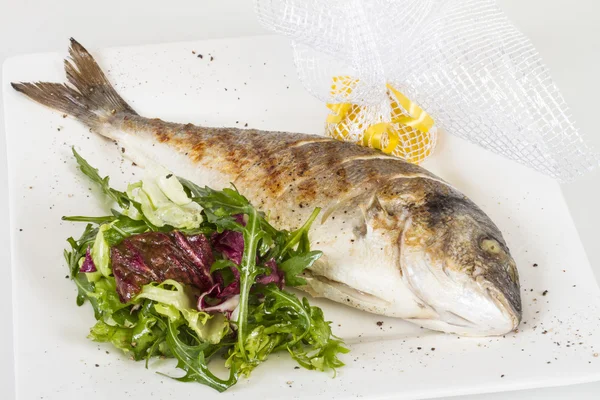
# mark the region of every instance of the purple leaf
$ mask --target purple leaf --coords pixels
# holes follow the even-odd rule
[[[239,294],[240,292],[240,286],[239,275],[236,280],[231,283],[220,292],[217,296],[217,298],[221,299],[225,299],[233,295]]]
[[[256,282],[262,284],[266,285],[270,283],[275,283],[281,289],[284,285],[284,273],[278,268],[276,263],[274,259],[271,259],[264,264],[264,265],[270,269],[271,271],[269,275],[259,275],[256,280]]]
[[[208,307],[210,307],[210,306],[207,302],[207,297],[214,297],[218,295],[220,291],[220,289],[219,284],[215,284],[209,289],[200,295],[198,299],[197,306],[198,310],[203,311]]]
[[[221,233],[214,233],[210,239],[215,250],[223,254],[228,259],[239,265],[241,264],[242,257],[244,249],[244,243],[243,234],[239,232],[228,230]],[[243,214],[238,214],[233,216],[237,222],[244,226],[246,225]],[[239,279],[239,272],[232,270]]]
[[[197,306],[198,310],[211,313],[220,312],[224,312],[229,317],[239,302],[240,284],[238,271],[237,278],[227,286],[223,288],[223,284],[222,280],[214,285],[208,290],[200,295],[198,299]],[[236,267],[231,269],[237,271]]]
[[[244,219],[244,214],[237,214],[233,216],[236,221],[243,226],[246,226],[246,221]]]
[[[194,235],[186,238],[181,232],[175,231],[173,234],[176,242],[192,261],[196,268],[199,274],[203,275],[203,279],[207,282],[213,282],[213,279],[210,273],[210,268],[214,261],[214,259],[208,239],[203,235]]]
[[[237,294],[233,295],[219,301],[212,305],[207,302],[207,297],[215,298],[219,298],[221,293],[219,293],[220,290],[217,284],[211,288],[200,296],[198,300],[198,310],[209,313],[225,313],[228,319],[232,313],[238,305],[240,296],[241,295]],[[238,286],[238,294],[239,292],[239,284]]]
[[[223,313],[228,313],[228,318],[238,305],[239,303],[240,294],[233,296],[219,304],[212,306],[204,308],[202,311],[210,313],[220,312]]]
[[[80,269],[80,272],[85,273],[87,273],[96,272],[97,270],[90,253],[90,247],[88,246],[87,248],[85,257]]]
[[[215,284],[210,272],[210,267],[214,260],[208,239],[203,235],[186,236],[177,231],[168,233],[149,232],[129,237],[119,244],[111,248],[111,257],[112,267],[120,300],[125,303],[133,299],[141,290],[144,285],[153,282],[161,283],[169,278],[185,284],[194,286],[204,292]]]
[[[225,232],[213,234],[211,239],[214,250],[221,253],[228,259],[239,265],[241,262],[244,249],[244,241],[242,232],[230,231],[223,231]]]

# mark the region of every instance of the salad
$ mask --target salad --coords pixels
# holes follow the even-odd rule
[[[241,376],[247,376],[273,352],[287,352],[303,368],[324,371],[344,366],[338,355],[349,352],[341,340],[332,334],[330,323],[324,319],[322,310],[283,288],[306,284],[301,274],[321,256],[321,252],[310,249],[308,230],[320,211],[316,208],[304,225],[294,231],[277,230],[270,224],[266,215],[255,208],[234,187],[217,191],[175,176],[161,166],[151,166],[142,181],[130,184],[124,192],[110,187],[108,178],[102,176],[72,148],[81,171],[115,203],[108,216],[69,216],[62,219],[87,223],[79,239],[68,238],[70,249],[64,252],[72,280],[77,286],[77,304],[91,303],[97,323],[90,329],[89,339],[110,343],[137,361],[145,360],[147,368],[151,357],[174,358],[184,374],[174,379],[201,383],[221,392],[234,385]],[[212,372],[211,362],[222,362],[229,370],[229,376],[223,379]]]

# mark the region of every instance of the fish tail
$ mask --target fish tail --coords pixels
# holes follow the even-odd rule
[[[107,121],[113,114],[120,113],[137,114],[121,97],[112,86],[94,59],[86,49],[74,39],[70,38],[71,44],[69,51],[70,58],[64,61],[66,75],[69,83],[73,86],[60,83],[39,82],[29,83],[11,83],[13,88],[39,103],[72,116],[91,127],[97,126]]]

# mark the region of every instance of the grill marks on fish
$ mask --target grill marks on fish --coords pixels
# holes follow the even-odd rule
[[[352,229],[358,239],[365,236],[367,220],[373,227],[389,228],[389,218],[399,212],[388,204],[398,204],[385,197],[386,184],[398,187],[398,180],[409,179],[415,184],[419,178],[444,185],[439,179],[417,167],[400,160],[382,155],[373,150],[310,135],[279,133],[264,134],[258,131],[221,128],[201,128],[188,125],[182,126],[151,119],[144,128],[144,121],[140,120],[133,125],[123,128],[148,129],[162,142],[167,142],[188,156],[192,161],[225,174],[248,197],[266,211],[271,213],[278,228],[294,229],[313,208],[318,206],[324,208],[320,223],[325,223],[328,218],[358,208],[362,210],[363,218],[354,222]],[[411,189],[400,187],[397,192],[410,193]],[[405,202],[415,201],[413,196]]]
[[[332,210],[341,208],[345,204],[356,207],[356,202],[351,200],[369,196],[385,182],[403,177],[414,178],[418,175],[427,179],[436,179],[403,161],[380,155],[376,151],[330,140],[322,141],[313,142],[304,142],[302,146],[291,146],[285,149],[278,149],[265,153],[261,160],[236,177],[234,183],[239,187],[248,188],[251,197],[259,198],[269,209],[278,208],[278,204],[287,204],[299,208],[313,208],[317,206],[325,208],[328,217]],[[297,215],[298,220],[303,219]]]
[[[179,124],[127,115],[114,117],[120,120],[120,130],[133,133],[144,131],[149,132],[158,142],[168,144],[200,166],[218,171],[261,208],[271,213],[279,227],[289,229],[297,227],[316,206],[325,209],[321,223],[338,213],[360,206],[365,213],[365,204],[378,192],[384,191],[381,198],[385,200],[385,189],[388,185],[404,187],[404,183],[394,184],[393,181],[415,180],[415,184],[395,192],[409,195],[405,197],[406,202],[415,201],[415,188],[421,185],[421,180],[429,180],[445,187],[443,181],[419,167],[399,159],[382,154],[376,150],[313,135],[279,132],[265,132],[249,129],[200,127],[189,124]],[[397,210],[391,211],[392,206],[388,206],[387,213],[396,214]],[[365,231],[359,227],[358,232]]]

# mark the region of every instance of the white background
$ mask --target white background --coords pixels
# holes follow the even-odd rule
[[[170,1],[138,0],[90,2],[71,0],[0,0],[0,62],[13,55],[33,52],[66,51],[68,37],[73,36],[91,48],[171,42],[216,37],[229,37],[266,33],[254,19],[252,0],[188,0]],[[512,20],[533,42],[550,68],[553,76],[571,107],[578,125],[595,145],[600,149],[600,135],[596,134],[597,94],[600,90],[600,77],[597,70],[600,60],[600,2],[592,0],[499,0],[500,4]],[[12,361],[12,347],[10,269],[8,250],[8,220],[6,186],[6,161],[4,140],[0,140],[0,278],[3,283],[0,291],[0,399],[14,399]],[[564,187],[564,192],[581,237],[597,277],[600,277],[600,254],[598,250],[596,227],[600,225],[600,216],[596,211],[597,197],[600,192],[600,171]],[[466,400],[531,399],[597,399],[600,395],[600,383],[569,387],[461,397]],[[3,115],[0,107],[0,132],[3,132]]]

